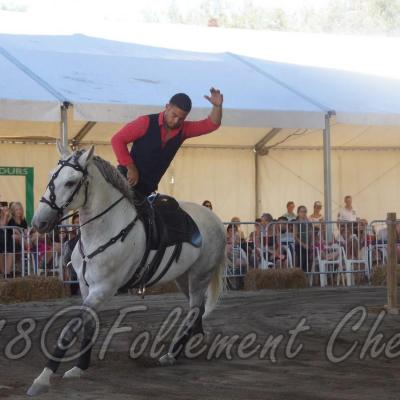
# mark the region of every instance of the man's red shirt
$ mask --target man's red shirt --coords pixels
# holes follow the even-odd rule
[[[144,136],[148,129],[149,125],[149,117],[145,115],[139,117],[135,120],[127,124],[122,128],[112,137],[111,143],[119,164],[126,166],[133,164],[134,162],[131,157],[127,145],[135,141]],[[167,135],[169,136],[168,140],[174,138],[182,129],[183,140],[194,137],[200,136],[211,132],[218,129],[219,125],[213,122],[210,117],[199,121],[184,121],[182,127],[170,131],[169,134],[164,126],[164,112],[159,113],[158,121],[160,128],[162,145],[164,146],[167,141]]]

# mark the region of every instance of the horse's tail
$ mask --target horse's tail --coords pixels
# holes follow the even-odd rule
[[[209,282],[207,293],[207,297],[205,307],[205,312],[203,317],[205,317],[211,313],[215,307],[223,291],[224,280],[225,258],[225,254],[220,263],[215,266],[210,283]]]

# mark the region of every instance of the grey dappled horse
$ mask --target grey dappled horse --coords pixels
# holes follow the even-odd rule
[[[133,192],[125,179],[111,164],[94,155],[94,148],[84,151],[71,153],[58,143],[58,147],[61,157],[59,164],[52,172],[52,176],[32,221],[34,227],[41,233],[52,231],[57,225],[62,215],[69,210],[79,210],[81,229],[81,251],[77,245],[72,254],[72,264],[78,276],[84,307],[97,311],[128,281],[138,267],[146,248],[146,235],[144,225],[137,217]],[[223,226],[218,217],[205,207],[190,202],[180,202],[181,208],[189,214],[197,225],[202,236],[202,244],[198,248],[184,242],[177,262],[175,257],[169,269],[159,283],[175,280],[178,286],[188,299],[190,311],[198,310],[195,323],[175,347],[179,344],[181,349],[193,333],[202,333],[202,318],[213,310],[221,293],[224,263],[225,237]],[[28,390],[29,395],[39,394],[50,387],[50,378],[56,372],[69,344],[75,339],[80,329],[84,330],[82,345],[82,353],[75,366],[64,374],[65,378],[79,378],[89,366],[94,328],[92,319],[87,317],[88,313],[83,312],[75,324],[69,324],[60,335],[53,357]],[[172,365],[182,350],[166,354],[159,359],[162,365]],[[156,275],[171,258],[173,250],[172,246],[167,248]],[[154,255],[153,249],[149,257]],[[102,252],[98,251],[103,246]]]

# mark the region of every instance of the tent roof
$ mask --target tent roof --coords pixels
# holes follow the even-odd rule
[[[208,88],[214,85],[222,89],[225,96],[225,125],[235,126],[262,127],[268,123],[272,126],[287,127],[322,127],[324,123],[323,110],[306,99],[264,76],[231,55],[226,53],[203,53],[166,49],[118,42],[78,35],[63,37],[0,35],[0,44],[31,72],[46,83],[63,98],[74,104],[76,120],[106,122],[126,122],[141,114],[157,111],[166,103],[168,95],[184,90],[192,97],[194,107],[191,117],[196,118],[208,112],[209,104],[203,97]]]
[[[324,127],[324,116],[327,111],[335,111],[337,125],[356,124],[362,129],[371,125],[400,126],[400,59],[394,55],[393,46],[400,45],[399,38],[370,38],[270,32],[179,26],[157,26],[149,24],[132,27],[122,24],[103,23],[94,34],[108,38],[92,37],[80,34],[56,36],[33,30],[40,28],[40,24],[30,28],[35,35],[0,34],[0,72],[10,78],[2,82],[0,93],[0,137],[28,137],[55,138],[59,136],[59,106],[64,100],[74,104],[74,121],[69,138],[73,137],[89,121],[95,121],[96,125],[85,137],[86,141],[109,142],[110,136],[124,123],[141,114],[160,110],[173,92],[184,91],[191,95],[195,107],[189,117],[195,119],[206,116],[210,105],[203,97],[210,86],[220,87],[224,94],[224,125],[217,133],[191,140],[194,145],[223,145],[252,146],[265,136],[271,127],[283,128],[274,141],[283,140],[296,129],[312,129],[319,139],[320,129]],[[291,138],[292,144],[305,140],[303,135]],[[2,29],[10,32],[12,21],[7,19],[9,24]],[[43,121],[28,124],[26,121]],[[170,37],[180,37],[172,42]]]
[[[0,75],[3,79],[0,79],[0,119],[16,119],[32,121],[60,121],[60,108],[58,99],[56,98],[39,84],[33,80],[22,70],[15,65],[12,61],[5,57],[0,48]]]

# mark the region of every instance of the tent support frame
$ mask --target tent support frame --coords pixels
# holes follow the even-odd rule
[[[93,121],[89,121],[85,123],[85,124],[79,131],[72,139],[72,144],[73,148],[77,147],[80,143],[86,136],[90,131],[96,124],[97,123]]]
[[[66,148],[68,147],[69,142],[68,137],[71,132],[72,128],[73,114],[73,108],[72,104],[68,102],[64,102],[61,107],[61,111],[60,134],[60,140],[62,145]]]
[[[324,213],[325,221],[332,221],[332,185],[331,172],[332,174],[331,165],[331,152],[330,129],[330,113],[325,114],[325,127],[323,130],[323,152],[324,174]]]

